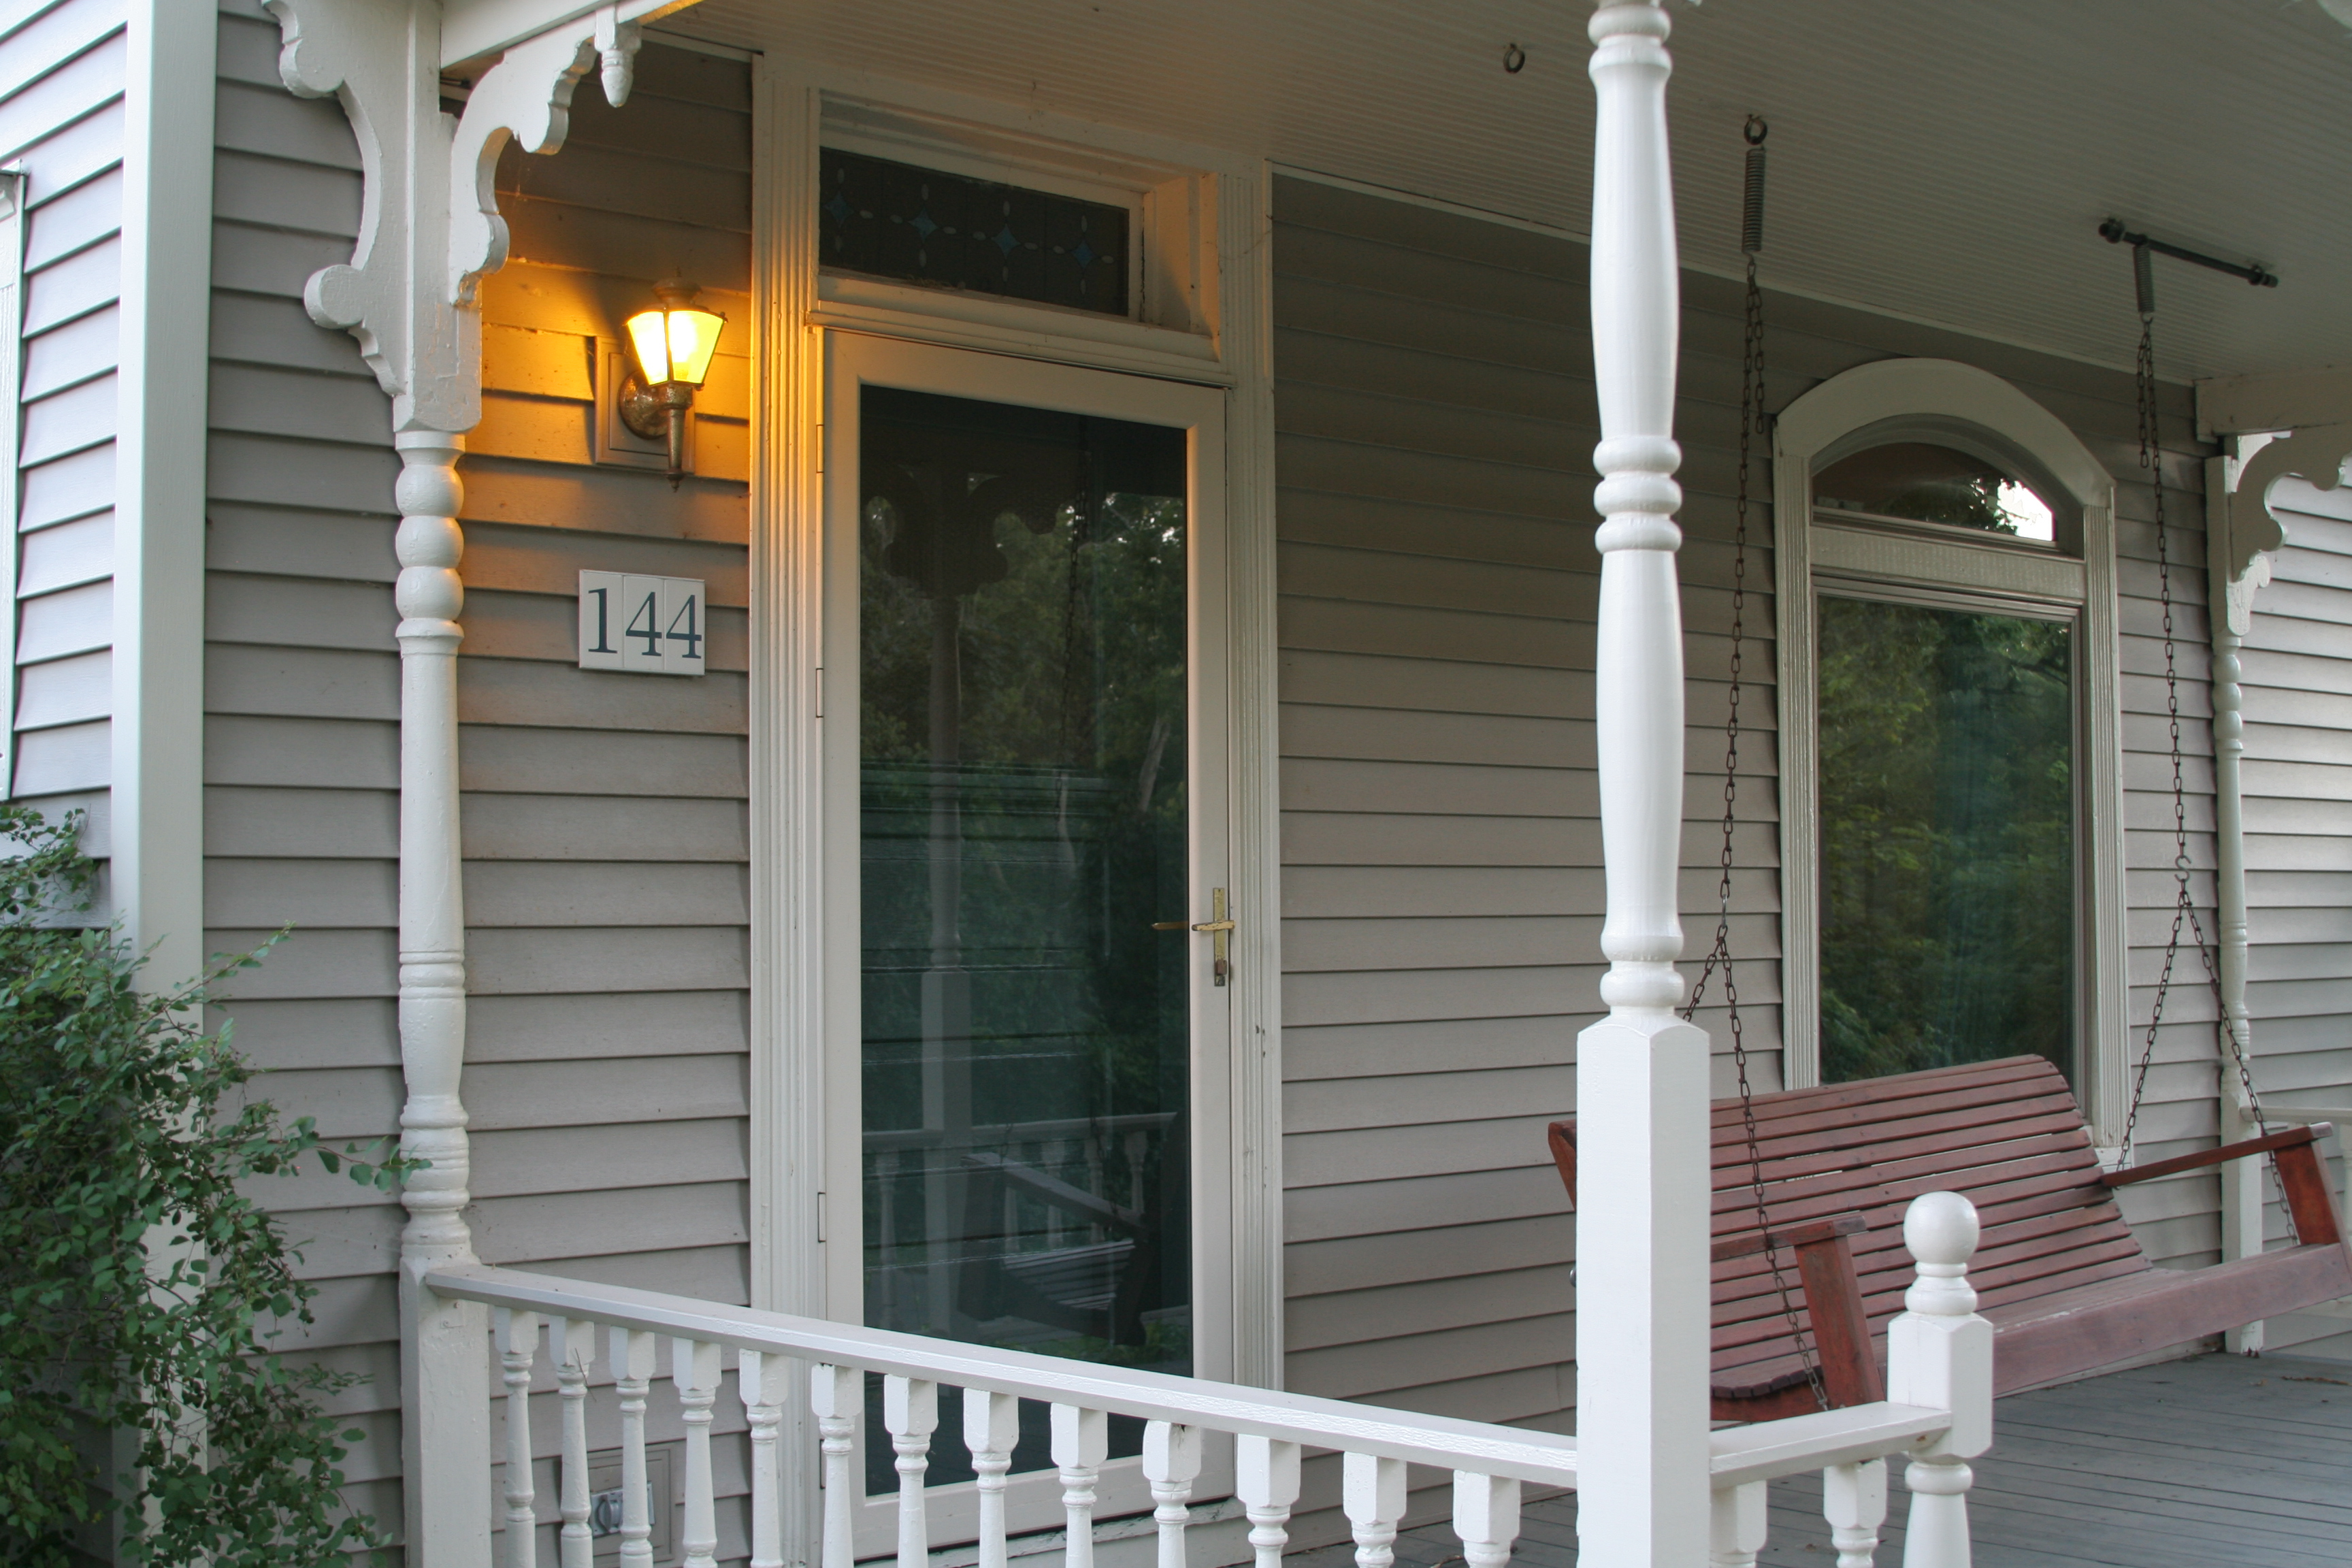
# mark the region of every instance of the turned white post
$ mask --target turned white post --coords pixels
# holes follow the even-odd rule
[[[1235,1438],[1235,1493],[1252,1524],[1248,1539],[1254,1550],[1255,1568],[1278,1568],[1288,1538],[1286,1526],[1300,1489],[1300,1447],[1299,1444],[1244,1434]]]
[[[721,1345],[677,1336],[672,1341],[672,1379],[680,1403],[685,1436],[685,1463],[683,1523],[680,1543],[682,1568],[714,1568],[718,1545],[710,1431],[721,1374]]]
[[[1975,1310],[1976,1294],[1966,1279],[1967,1266],[1979,1237],[1979,1220],[1972,1205],[1958,1194],[1938,1192],[1923,1194],[1910,1205],[1904,1225],[1905,1244],[1916,1262],[1916,1277],[1906,1295],[1906,1310],[1888,1326],[1888,1399],[1895,1403],[1949,1410],[1952,1419],[1948,1433],[1911,1458],[1905,1476],[1912,1498],[1906,1529],[1905,1568],[1970,1568],[1971,1551],[1965,1496],[1974,1478],[1968,1461],[1990,1447],[1992,1429],[1993,1330]]]
[[[651,1380],[656,1368],[658,1343],[654,1333],[615,1327],[611,1330],[610,1345],[622,1436],[622,1524],[617,1555],[620,1568],[652,1568],[649,1482],[646,1448],[646,1409]],[[660,1506],[669,1507],[669,1499],[664,1498]]]
[[[1402,1460],[1349,1451],[1343,1458],[1343,1503],[1356,1546],[1355,1561],[1359,1568],[1393,1568],[1395,1538],[1406,1507],[1406,1466]]]
[[[557,1317],[550,1319],[550,1354],[556,1359],[562,1413],[562,1465],[559,1486],[562,1525],[559,1535],[560,1568],[593,1568],[593,1537],[589,1521],[591,1512],[586,1414],[589,1374],[593,1357],[596,1325],[592,1321]]]
[[[1019,1437],[1019,1401],[1014,1395],[965,1387],[962,1403],[964,1440],[972,1458],[978,1505],[978,1568],[1007,1568],[1005,1500],[1006,1479]]]
[[[1767,1482],[1757,1481],[1717,1489],[1711,1495],[1709,1568],[1753,1568],[1767,1538]]]
[[[938,1423],[937,1384],[931,1381],[891,1375],[884,1379],[884,1426],[892,1437],[898,1479],[898,1562],[900,1568],[925,1568],[929,1552],[925,1491],[929,1448]]]
[[[1189,1500],[1202,1463],[1202,1433],[1197,1426],[1154,1420],[1147,1425],[1141,1458],[1143,1471],[1155,1502],[1154,1516],[1157,1527],[1157,1568],[1186,1568],[1185,1533],[1190,1522]]]
[[[1520,1482],[1515,1479],[1458,1470],[1454,1473],[1453,1522],[1469,1568],[1506,1568],[1519,1528]]]
[[[1065,1568],[1093,1568],[1094,1515],[1099,1470],[1108,1457],[1108,1417],[1106,1412],[1057,1404],[1050,1406],[1051,1452],[1062,1485],[1066,1523]]]
[[[466,1028],[466,986],[460,861],[455,664],[464,590],[456,569],[462,552],[457,435],[409,429],[394,437],[404,467],[396,484],[397,639],[401,657],[400,809],[397,1016],[406,1095],[401,1116],[403,1154],[428,1163],[404,1178],[400,1196],[408,1216],[401,1237],[401,1297],[405,1321],[403,1420],[411,1486],[433,1504],[412,1509],[411,1553],[435,1568],[488,1568],[486,1516],[472,1508],[488,1468],[487,1312],[480,1305],[441,1299],[422,1283],[432,1269],[477,1261],[462,1212],[469,1200],[469,1148],[460,1086]]]
[[[505,1486],[506,1522],[509,1568],[535,1568],[535,1500],[529,1398],[540,1331],[540,1319],[536,1313],[501,1309],[495,1314],[506,1396],[507,1449]]]
[[[821,1484],[823,1489],[822,1568],[854,1568],[854,1510],[857,1500],[851,1466],[857,1420],[863,1399],[863,1375],[856,1368],[819,1364],[811,1369],[812,1409],[817,1418],[821,1455]]]
[[[2211,643],[2210,694],[2215,777],[2217,957],[2222,1011],[2240,1049],[2252,1056],[2252,1014],[2247,1001],[2248,926],[2242,781],[2244,731],[2242,650],[2251,626],[2253,595],[2272,577],[2269,553],[2259,551],[2240,561],[2231,503],[2242,458],[2233,454],[2207,459],[2208,619]],[[2263,1251],[2265,1198],[2261,1159],[2233,1161],[2221,1167],[2222,1256],[2227,1261]],[[2225,1143],[2260,1135],[2225,1042],[2218,1088],[2221,1138]],[[2228,1331],[2226,1347],[2236,1353],[2259,1354],[2265,1343],[2265,1324],[2258,1320]],[[2226,446],[2243,449],[2241,437]]]
[[[745,1409],[749,1434],[751,1496],[751,1568],[783,1568],[782,1502],[782,1473],[780,1441],[784,1403],[790,1396],[792,1363],[784,1355],[745,1350],[739,1352],[738,1390]]]
[[[1883,1458],[1828,1467],[1823,1471],[1823,1513],[1832,1531],[1832,1542],[1838,1553],[1835,1568],[1874,1568],[1875,1550],[1887,1512],[1888,1494],[1887,1465]]]
[[[1683,671],[1675,570],[1678,449],[1672,438],[1679,289],[1664,110],[1669,20],[1656,3],[1603,5],[1590,22],[1597,105],[1590,297],[1602,437],[1595,450],[1601,580],[1596,648],[1596,741],[1608,901],[1601,945],[1612,964],[1600,987],[1610,1015],[1580,1034],[1577,1061],[1580,1156],[1592,1173],[1577,1211],[1580,1543],[1592,1568],[1685,1568],[1708,1552],[1708,1040],[1672,1011],[1683,997],[1676,884],[1683,786]]]

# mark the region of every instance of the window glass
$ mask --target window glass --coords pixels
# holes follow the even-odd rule
[[[822,265],[881,277],[1119,315],[1129,312],[1129,212],[1124,207],[826,148],[820,150],[819,246]]]
[[[1814,479],[1816,506],[1961,527],[2043,542],[2055,540],[2052,510],[2031,489],[1984,460],[1952,448],[1926,443],[1902,442],[1865,449],[1824,468]]]
[[[1823,595],[1819,602],[1819,763],[1822,904],[1822,1079],[1835,1082],[2034,1052],[2073,1073],[2075,921],[2073,659],[2071,624]]]
[[[1153,929],[1188,910],[1188,437],[1182,429],[871,386],[863,391],[859,557],[865,1321],[872,1326],[1179,1374],[1192,1372],[1189,936]],[[1024,1402],[1016,1470],[1049,1465],[1045,1405]],[[934,1453],[931,1485],[971,1477],[960,1441]],[[869,1490],[896,1489],[889,1444],[868,1440]],[[1141,1423],[1113,1418],[1113,1457],[1139,1452]],[[958,1430],[960,1398],[942,1390],[942,1428]],[[879,1377],[868,1383],[878,1432]]]

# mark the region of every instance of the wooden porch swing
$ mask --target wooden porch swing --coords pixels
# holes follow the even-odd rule
[[[1719,910],[1713,945],[1683,1016],[1694,1015],[1710,980],[1721,976],[1738,1094],[1714,1107],[1712,1125],[1712,1410],[1717,1420],[1763,1421],[1883,1400],[1885,1331],[1914,1277],[1901,1229],[1908,1203],[1927,1191],[1957,1191],[1976,1205],[1982,1229],[1969,1277],[1995,1331],[1993,1380],[1996,1394],[2061,1379],[2352,1294],[2352,1251],[2317,1143],[2333,1130],[2323,1121],[2120,1171],[2104,1169],[2067,1083],[2053,1061],[2029,1055],[1760,1096],[1751,1090],[1729,941],[1751,439],[1764,431],[1764,346],[1757,262],[1762,234],[1765,123],[1749,118],[1741,233],[1747,279]],[[2294,1246],[2192,1271],[2157,1268],[2146,1256],[2112,1195],[2122,1185],[2268,1154],[2295,1236]],[[2192,937],[2216,994],[2217,1032],[2255,1123],[2263,1124],[2249,1067],[2189,891],[2169,569],[2160,479],[2154,489],[2174,769],[2176,910],[2124,1133],[2125,1164],[2184,931]],[[2145,244],[2134,247],[2142,331],[2137,373],[2142,468],[2153,470],[2157,446],[2150,258]],[[1572,1205],[1578,1187],[1574,1121],[1550,1123],[1549,1145]],[[1794,1288],[1780,1259],[1795,1254]]]
[[[1740,1100],[1713,1108],[1713,1413],[1718,1420],[1760,1421],[1884,1399],[1885,1331],[1913,1277],[1901,1230],[1906,1205],[1928,1190],[1958,1191],[1976,1205],[1983,1229],[1969,1274],[1983,1315],[1995,1325],[1995,1390],[2004,1394],[2352,1294],[2352,1254],[2316,1142],[2331,1130],[2323,1122],[2115,1173],[2103,1172],[2071,1091],[2053,1063],[2031,1056],[1752,1097],[1758,1161],[1752,1164]],[[2275,1160],[2297,1240],[2293,1247],[2192,1271],[2154,1268],[2122,1216],[2112,1192],[2126,1184],[2269,1152]],[[1576,1188],[1574,1122],[1551,1123],[1550,1146],[1573,1203]],[[1784,1310],[1769,1256],[1781,1247],[1796,1253],[1796,1310]],[[1759,1173],[1770,1231],[1757,1224]]]

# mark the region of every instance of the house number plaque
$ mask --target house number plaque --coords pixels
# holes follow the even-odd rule
[[[578,667],[644,674],[698,676],[705,673],[708,628],[703,581],[583,570],[579,573],[578,626]]]

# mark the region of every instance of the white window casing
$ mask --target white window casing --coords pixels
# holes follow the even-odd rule
[[[1821,584],[1851,585],[1868,596],[2041,617],[2078,615],[2078,863],[2081,1103],[2098,1144],[2119,1139],[2126,1099],[2128,1018],[2114,479],[2063,421],[2011,384],[1976,367],[1937,359],[1891,359],[1859,366],[1815,386],[1778,416],[1774,446],[1785,1071],[1790,1088],[1820,1081],[1817,592]],[[1813,476],[1826,465],[1864,448],[1909,439],[1965,450],[2023,479],[2057,512],[2058,552],[1939,541],[1814,516]]]

